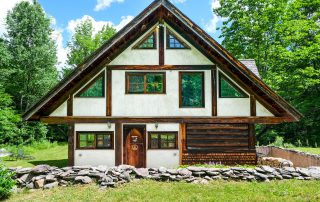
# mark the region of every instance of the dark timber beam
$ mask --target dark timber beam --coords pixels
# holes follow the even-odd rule
[[[256,116],[256,100],[254,95],[250,95],[250,115],[252,116]]]
[[[68,166],[74,166],[74,152],[75,148],[74,135],[75,134],[74,123],[70,123],[72,124],[69,124],[68,129]]]
[[[122,124],[120,123],[116,123],[115,128],[115,165],[118,166],[122,164],[122,156],[123,158],[122,149],[122,141],[123,137],[122,130]]]
[[[217,116],[217,83],[216,68],[213,68],[211,71],[211,78],[212,86],[211,84],[212,92],[212,116]]]
[[[111,69],[107,69],[107,86],[106,107],[107,105],[106,110],[106,116],[112,116],[112,71]]]
[[[214,68],[214,66],[212,65],[108,65],[107,68],[113,70],[210,70]]]
[[[40,120],[45,123],[50,124],[56,124],[79,123],[105,123],[109,122],[114,123],[155,123],[159,122],[164,123],[249,123],[256,124],[254,123],[265,124],[275,124],[285,122],[294,122],[295,120],[289,117],[213,117],[208,117],[147,117],[149,118],[143,117],[131,117],[133,118],[127,117],[41,117]]]

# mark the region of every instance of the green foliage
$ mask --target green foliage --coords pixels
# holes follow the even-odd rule
[[[296,107],[305,117],[298,123],[283,124],[266,128],[269,130],[273,130],[278,134],[284,137],[286,141],[293,143],[300,139],[304,144],[308,138],[310,145],[320,142],[320,138],[319,134],[320,128],[320,86],[320,27],[319,23],[320,15],[320,1],[318,0],[248,0],[243,1],[231,0],[220,0],[221,7],[214,10],[216,14],[227,19],[221,28],[224,47],[238,58],[251,58],[256,60],[260,72],[264,81],[282,96]],[[266,135],[260,135],[262,143],[266,141]],[[268,130],[262,130],[264,133]]]
[[[20,116],[13,110],[12,105],[12,100],[10,96],[4,92],[2,87],[0,84],[0,136],[1,136],[0,140],[0,144],[9,143],[14,143],[19,136],[19,129],[17,125],[20,123]]]
[[[38,2],[34,1],[31,3],[24,1],[15,6],[8,14],[6,18],[6,22],[7,34],[5,38],[11,58],[9,67],[12,72],[8,75],[7,80],[9,80],[5,87],[7,92],[12,95],[17,110],[22,113],[36,101],[38,101],[53,85],[57,83],[58,75],[55,66],[57,61],[56,54],[56,48],[54,42],[51,38],[52,30],[50,27],[50,20],[47,16]]]
[[[8,198],[11,194],[12,190],[15,185],[15,180],[12,179],[12,178],[14,175],[14,173],[10,171],[2,165],[0,165],[0,200],[2,200]]]
[[[109,25],[105,26],[94,35],[94,30],[92,22],[90,19],[87,19],[81,23],[75,28],[75,32],[71,40],[68,44],[68,48],[70,49],[70,53],[68,55],[68,63],[69,67],[64,68],[64,76],[68,75],[76,66],[80,64],[108,40],[113,36],[116,32],[115,28]]]

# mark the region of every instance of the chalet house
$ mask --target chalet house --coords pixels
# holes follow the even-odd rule
[[[80,65],[37,103],[24,114],[24,119],[30,121],[39,121],[50,124],[69,124],[68,156],[70,165],[105,165],[109,166],[128,164],[138,167],[175,167],[182,164],[191,164],[219,162],[226,164],[256,164],[255,135],[255,124],[273,124],[298,121],[302,115],[264,83],[259,76],[255,62],[251,60],[237,60],[212,38],[167,0],[155,0],[153,3]]]

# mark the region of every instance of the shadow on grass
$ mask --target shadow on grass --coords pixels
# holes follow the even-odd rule
[[[34,166],[46,164],[46,165],[55,166],[60,168],[62,167],[66,167],[68,163],[68,160],[66,159],[61,159],[57,160],[49,160],[35,161],[31,161],[27,162],[34,165]]]

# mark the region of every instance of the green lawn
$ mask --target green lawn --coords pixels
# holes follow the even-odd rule
[[[320,185],[319,181],[298,181],[294,180],[286,181],[275,181],[268,183],[240,182],[212,181],[209,185],[190,184],[179,182],[171,183],[150,181],[142,180],[144,181],[133,182],[114,189],[101,190],[95,185],[85,186],[61,187],[51,190],[41,190],[32,192],[28,191],[12,195],[8,201],[32,201],[36,202],[49,201],[66,201],[70,202],[75,201],[158,201],[226,201],[230,202],[234,201],[238,202],[245,201],[280,201],[284,202],[303,201],[320,201]]]
[[[45,148],[33,149],[25,148],[26,153],[34,157],[34,159],[30,160],[9,160],[8,158],[4,158],[3,161],[4,165],[8,166],[9,167],[16,167],[20,166],[25,167],[32,167],[36,165],[45,164],[47,164],[53,166],[62,167],[67,166],[67,143],[60,143],[49,148]]]
[[[303,147],[296,147],[294,148],[290,148],[288,149],[296,150],[304,152],[307,152],[312,154],[316,154],[320,155],[320,148]]]

